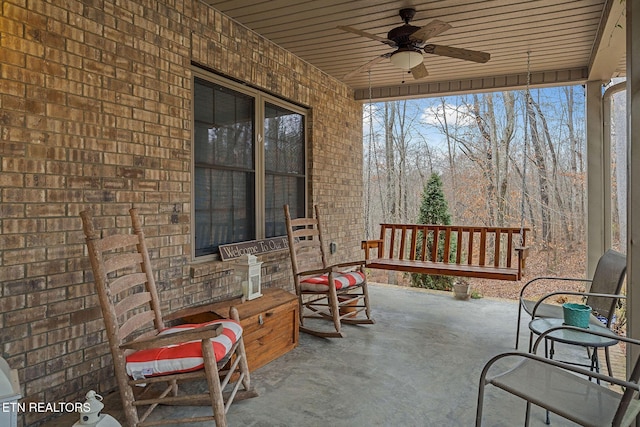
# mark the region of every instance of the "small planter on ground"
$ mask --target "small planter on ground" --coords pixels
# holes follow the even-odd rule
[[[472,293],[471,290],[471,285],[468,281],[459,279],[454,282],[453,287],[454,298],[461,300],[466,300],[470,299]]]

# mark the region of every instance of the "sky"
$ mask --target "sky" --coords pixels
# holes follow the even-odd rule
[[[475,119],[468,114],[467,103],[472,102],[472,95],[453,96],[407,100],[407,115],[412,121],[410,137],[426,143],[434,150],[442,150],[446,148],[446,138],[441,128],[445,111],[447,124],[451,127],[456,125],[459,132],[476,127]],[[551,87],[553,88],[531,89],[531,96],[541,106],[552,127],[556,122],[561,124],[564,117],[561,108],[566,102],[562,87]],[[363,142],[365,150],[372,142],[370,138],[373,129],[374,139],[381,143],[384,134],[383,129],[383,103],[376,103],[372,105],[365,103],[363,110]],[[515,110],[517,115],[516,131],[520,139],[524,139],[523,131],[524,115],[524,91],[520,89],[517,93]],[[573,86],[575,102],[574,120],[584,121],[584,91],[581,86]],[[500,92],[494,92],[494,105],[497,120],[501,120],[500,111],[504,111],[500,99]],[[558,137],[563,138],[562,133],[567,126],[555,126],[554,130],[560,133]],[[373,122],[369,119],[372,111],[374,118]]]

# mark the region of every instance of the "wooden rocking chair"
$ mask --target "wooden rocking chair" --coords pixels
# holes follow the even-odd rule
[[[371,318],[366,276],[364,270],[365,261],[347,262],[329,266],[326,260],[318,205],[314,207],[316,218],[291,218],[288,205],[284,205],[284,211],[295,287],[300,306],[300,331],[323,337],[344,337],[340,323],[361,324],[372,324],[376,322]],[[307,327],[304,323],[304,319],[325,319],[333,322],[335,331],[323,331]],[[366,318],[358,316],[363,311]]]
[[[80,213],[97,291],[100,302],[127,424],[132,427],[178,423],[214,421],[218,427],[227,426],[226,413],[233,400],[257,396],[251,386],[242,335],[236,308],[231,309],[232,319],[224,319],[196,325],[180,325],[166,329],[161,316],[159,299],[144,236],[136,210],[131,208],[130,212],[134,234],[117,234],[101,237],[95,232],[90,211]],[[158,404],[173,405],[212,406],[213,415],[199,417],[145,421]],[[178,382],[206,379],[209,392],[192,395],[178,395]],[[141,416],[138,412],[138,406],[148,407]],[[226,386],[232,390],[223,396]],[[239,390],[241,384],[245,389]]]

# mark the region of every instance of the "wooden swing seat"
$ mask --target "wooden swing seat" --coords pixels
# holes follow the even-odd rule
[[[463,226],[449,225],[402,224],[381,224],[380,239],[362,241],[367,268],[401,271],[412,273],[466,277],[500,280],[517,281],[522,278],[528,250],[524,245],[528,228]],[[377,257],[371,258],[371,249],[377,249]]]

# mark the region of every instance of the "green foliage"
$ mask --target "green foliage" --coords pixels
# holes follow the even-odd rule
[[[448,210],[448,205],[443,192],[443,184],[438,174],[433,173],[424,188],[419,213],[418,223],[423,224],[434,224],[451,225],[451,217]]]
[[[471,299],[479,299],[483,298],[483,296],[479,291],[473,290],[471,292]]]
[[[423,191],[418,221],[419,224],[434,224],[451,225],[451,217],[449,213],[447,202],[444,195],[442,182],[439,175],[434,172],[426,184]],[[412,273],[411,278],[412,286],[440,290],[451,290],[453,281],[453,278],[449,276],[441,276]],[[441,260],[444,255],[444,246],[443,239],[439,239],[437,253],[437,257]],[[416,250],[417,254],[422,253],[422,245],[423,237],[420,232],[418,236],[418,244]],[[433,245],[433,236],[429,235],[427,238],[427,252],[431,253]],[[456,241],[452,239],[450,247],[450,256],[455,255]]]

